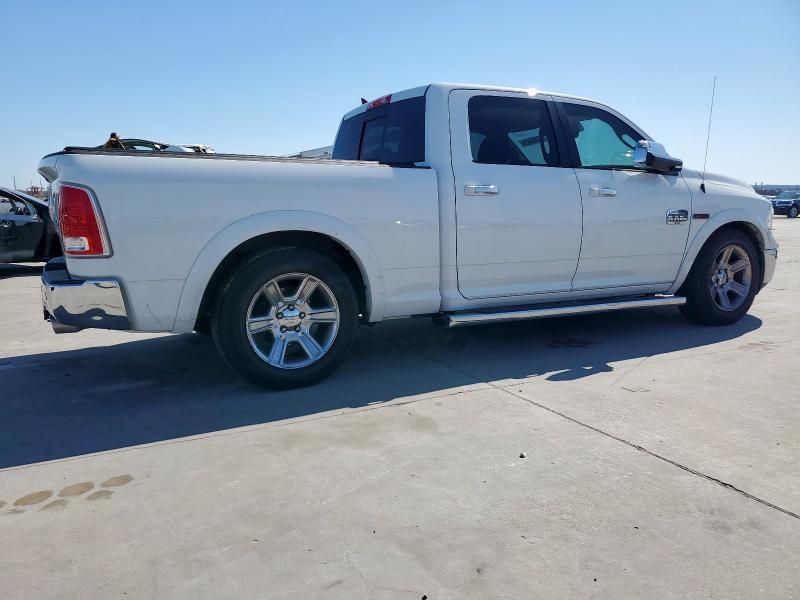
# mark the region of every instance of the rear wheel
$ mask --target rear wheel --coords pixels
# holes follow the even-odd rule
[[[700,252],[682,288],[687,300],[686,304],[680,307],[685,316],[695,322],[708,325],[727,325],[740,320],[747,312],[751,306],[761,281],[760,265],[756,249],[750,238],[738,230],[728,229],[713,235]]]
[[[252,258],[233,275],[223,290],[211,320],[212,333],[218,348],[228,364],[242,376],[261,386],[280,389],[310,385],[328,376],[343,362],[353,341],[358,324],[358,305],[355,293],[347,277],[333,261],[313,251],[285,248],[265,252]]]

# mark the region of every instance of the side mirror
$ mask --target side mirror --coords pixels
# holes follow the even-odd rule
[[[670,156],[662,145],[658,143],[646,140],[640,140],[634,150],[634,166],[647,170],[653,170],[662,173],[668,173],[675,174],[681,171],[682,167],[682,160]]]

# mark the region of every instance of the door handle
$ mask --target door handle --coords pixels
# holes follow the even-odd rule
[[[603,188],[596,186],[592,186],[588,189],[591,196],[606,197],[616,197],[617,193],[616,189],[604,187]]]
[[[465,185],[464,191],[465,195],[472,196],[484,196],[497,195],[499,194],[499,190],[497,185]]]

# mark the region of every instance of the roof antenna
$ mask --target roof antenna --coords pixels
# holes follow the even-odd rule
[[[362,97],[360,100],[361,100],[361,104],[364,105],[362,104],[367,104],[368,101]]]
[[[704,194],[706,193],[705,182],[705,177],[709,144],[712,119],[716,84],[717,76],[715,75],[713,80],[712,91],[707,132],[707,137],[703,169],[700,188]]]

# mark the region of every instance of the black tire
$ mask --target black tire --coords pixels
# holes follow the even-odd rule
[[[750,238],[742,232],[731,228],[715,233],[706,243],[695,260],[688,276],[681,289],[687,300],[680,308],[685,317],[696,323],[716,326],[732,324],[740,320],[748,311],[760,286],[761,278],[761,267],[756,247]],[[741,304],[730,310],[724,310],[719,306],[712,288],[712,278],[715,272],[715,261],[722,251],[730,245],[735,245],[746,253],[749,260],[751,272],[749,288]]]
[[[800,214],[800,210],[796,204],[793,204],[789,209],[787,213],[787,218],[791,219],[795,218]]]
[[[194,329],[194,332],[200,335],[207,336],[211,336],[211,319],[207,316],[202,316],[197,319]]]
[[[274,389],[286,389],[307,386],[320,381],[335,371],[344,361],[355,338],[358,325],[358,301],[350,281],[337,264],[317,252],[295,248],[277,248],[253,255],[237,269],[222,288],[211,316],[211,332],[218,350],[230,367],[245,378],[259,386]],[[288,273],[301,273],[310,275],[324,283],[335,298],[339,312],[338,329],[328,350],[315,362],[299,368],[282,368],[271,365],[258,355],[251,345],[245,326],[251,302],[261,288],[273,279]]]

